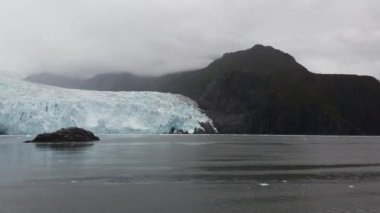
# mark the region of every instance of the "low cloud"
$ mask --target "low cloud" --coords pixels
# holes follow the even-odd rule
[[[23,75],[45,71],[73,75],[89,75],[103,72],[128,71],[136,73],[157,75],[162,73],[194,69],[203,67],[224,53],[248,48],[258,43],[270,45],[288,52],[296,57],[298,61],[314,72],[327,73],[350,73],[380,77],[380,63],[377,57],[380,44],[380,3],[376,0],[331,0],[327,1],[317,0],[210,0],[206,1],[196,0],[130,0],[126,1],[122,0],[2,0],[0,5],[0,69],[3,73]]]

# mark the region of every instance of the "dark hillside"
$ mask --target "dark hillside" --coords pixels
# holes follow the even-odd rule
[[[74,88],[101,90],[154,91],[177,93],[190,97],[198,102],[200,106],[214,121],[221,133],[298,134],[339,134],[362,135],[380,135],[380,82],[374,78],[365,76],[345,75],[326,75],[311,73],[290,55],[274,48],[261,45],[257,45],[250,49],[233,53],[228,53],[205,68],[200,70],[165,75],[158,77],[141,77],[126,73],[120,74],[103,74],[82,82]],[[47,82],[36,81],[42,83]]]

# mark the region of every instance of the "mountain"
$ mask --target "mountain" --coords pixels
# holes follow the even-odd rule
[[[184,133],[216,133],[211,121],[198,107],[194,101],[181,95],[153,92],[120,92],[88,91],[72,89],[66,89],[36,84],[10,78],[0,77],[0,134],[37,134],[45,132],[53,132],[59,129],[73,126],[87,129],[99,134],[139,134]]]
[[[111,74],[104,74],[82,81],[73,87],[92,90],[131,91],[156,91],[182,94],[197,101],[199,105],[214,122],[218,130],[222,133],[255,134],[321,134],[380,135],[380,83],[374,77],[350,75],[334,75],[316,74],[309,71],[288,54],[268,46],[257,45],[250,49],[226,54],[203,69],[154,77],[142,77],[127,73]],[[44,83],[50,82],[34,79],[35,82]]]
[[[66,88],[75,88],[79,86],[77,85],[81,85],[82,80],[72,77],[68,77],[60,75],[44,72],[39,74],[31,75],[25,79],[31,82],[40,82],[47,85],[56,86]]]

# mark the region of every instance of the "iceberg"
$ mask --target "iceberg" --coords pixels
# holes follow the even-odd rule
[[[0,77],[0,134],[18,135],[31,134],[36,134],[55,131],[61,128],[76,127],[87,129],[97,134],[163,134],[171,132],[174,130],[181,130],[189,133],[193,133],[198,129],[204,130],[201,123],[210,123],[212,126],[212,121],[197,105],[197,103],[190,99],[181,95],[155,92],[114,92],[90,91],[71,89],[66,89],[32,83],[17,79],[4,77]]]

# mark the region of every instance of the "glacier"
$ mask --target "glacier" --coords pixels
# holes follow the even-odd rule
[[[169,132],[173,128],[193,133],[197,128],[203,129],[200,123],[208,123],[212,124],[212,120],[206,116],[193,100],[183,96],[174,94],[154,92],[116,92],[90,91],[71,89],[66,89],[32,83],[18,79],[6,77],[0,77],[0,134],[17,135],[30,135],[56,131],[61,128],[72,127],[78,127],[87,129],[97,134],[164,134]]]

